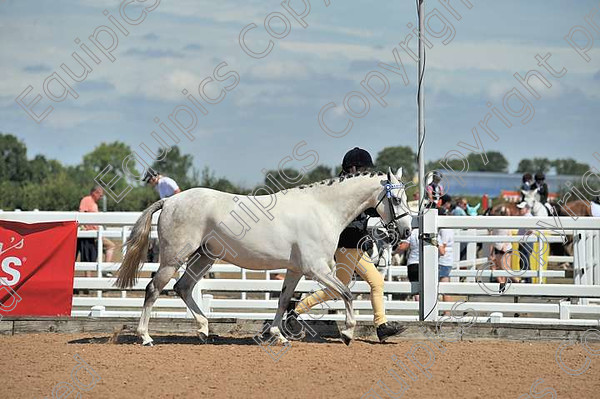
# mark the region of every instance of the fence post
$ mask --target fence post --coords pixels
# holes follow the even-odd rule
[[[462,242],[459,240],[457,240],[457,237],[464,235],[464,230],[460,229],[455,229],[455,238],[453,244],[453,270],[459,271],[461,270],[460,266],[460,257],[461,253],[460,249]],[[460,282],[460,277],[456,276],[451,276],[450,281],[454,283]]]
[[[389,259],[388,266],[386,270],[386,274],[385,279],[386,280],[390,282],[393,281],[392,276],[392,263],[393,257],[392,252],[392,248],[390,245],[388,255],[389,253]],[[387,296],[387,300],[390,301],[392,300],[392,295],[390,292]]]
[[[213,297],[213,295],[209,294],[206,294],[202,295],[202,309],[204,312],[207,318],[211,318],[211,304]]]
[[[585,263],[585,270],[583,280],[587,285],[593,285],[593,266],[594,262],[593,253],[593,237],[594,239],[593,231],[585,230],[585,246],[586,250]]]
[[[559,303],[559,319],[562,320],[569,320],[570,318],[570,309],[569,307],[571,304],[570,300],[561,300]]]
[[[468,242],[467,245],[467,257],[466,259],[470,261],[468,267],[467,265],[467,270],[473,271],[477,268],[476,264],[477,256],[477,242]],[[467,232],[468,235],[473,236],[477,235],[477,230],[473,229],[468,229]],[[475,277],[467,277],[465,282],[475,283]]]
[[[247,278],[247,274],[246,269],[242,268],[241,271],[241,278],[242,280],[246,280]],[[246,292],[242,292],[241,294],[241,298],[242,300],[246,300],[247,298],[247,294]]]
[[[103,231],[104,227],[102,225],[98,225],[97,236],[97,278],[102,279],[102,266],[101,264],[104,259],[103,252]],[[97,293],[97,297],[102,299],[102,291],[98,289]]]
[[[582,256],[580,243],[581,241],[579,231],[575,230],[573,232],[573,276],[575,285],[581,285],[581,269],[580,271],[582,261],[581,256]]]
[[[544,244],[541,239],[541,233],[538,232],[538,234],[536,234],[537,240],[537,253],[536,251],[538,269],[537,272],[538,280],[538,284],[542,284],[544,283],[543,274],[544,256],[543,258],[543,246]]]
[[[123,257],[125,256],[126,252],[126,241],[128,236],[127,231],[127,226],[122,226],[122,233],[121,237],[122,241],[122,253]],[[122,298],[126,298],[127,296],[127,294],[125,290],[121,291],[121,296]]]
[[[438,226],[437,221],[438,213],[437,209],[425,209],[422,215],[419,216],[419,224],[420,238],[419,243],[420,247],[419,272],[419,320],[424,321],[433,321],[437,320],[438,314],[438,254],[437,241]]]
[[[583,231],[578,230],[574,230],[574,260],[573,265],[574,277],[574,281],[575,285],[581,285],[585,284],[585,278],[584,274],[586,271],[586,263],[587,261],[585,239]],[[587,304],[587,299],[581,298],[577,298],[577,304],[582,305]]]
[[[594,230],[594,264],[593,269],[594,275],[593,284],[600,285],[600,230]]]

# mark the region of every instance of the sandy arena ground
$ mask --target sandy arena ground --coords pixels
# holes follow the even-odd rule
[[[133,337],[121,337],[122,344],[109,343],[110,334],[32,334],[0,337],[0,350],[5,368],[0,376],[1,398],[52,397],[52,390],[59,382],[71,382],[71,372],[77,365],[74,355],[78,355],[96,371],[101,379],[90,391],[82,392],[81,398],[352,398],[360,398],[380,379],[394,391],[400,387],[387,372],[392,368],[411,385],[403,398],[516,398],[528,393],[533,383],[541,377],[544,381],[530,397],[542,397],[541,392],[553,387],[561,398],[600,398],[600,355],[592,357],[589,369],[579,376],[571,376],[561,370],[554,359],[560,342],[469,341],[445,344],[447,351],[443,354],[436,350],[434,363],[431,367],[431,380],[416,370],[404,356],[417,341],[397,339],[383,345],[371,340],[357,340],[349,347],[334,339],[317,342],[295,342],[276,364],[250,337],[211,337],[211,344],[199,345],[193,336],[154,336],[157,346],[147,348],[133,342]],[[585,363],[585,353],[578,345],[564,352],[565,363],[574,368]],[[417,381],[411,381],[393,362],[392,355],[402,358],[417,374]],[[92,385],[91,376],[82,370],[77,374],[81,386]],[[416,358],[427,364],[425,352],[421,350]],[[380,388],[375,388],[380,398],[388,398]],[[77,391],[69,396],[62,390],[62,397],[77,398]],[[591,348],[600,352],[600,344],[593,344]]]

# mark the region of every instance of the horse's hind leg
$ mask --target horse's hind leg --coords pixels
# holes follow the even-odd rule
[[[301,273],[288,270],[284,280],[281,293],[279,298],[278,307],[272,326],[270,329],[270,335],[277,336],[280,343],[285,343],[289,341],[282,335],[280,330],[283,314],[287,308],[294,293],[299,281],[303,277]]]
[[[137,331],[138,335],[142,338],[144,346],[152,346],[153,341],[148,332],[148,325],[152,308],[156,300],[179,266],[178,264],[166,264],[162,262],[161,263],[158,270],[146,288],[145,301]]]
[[[184,274],[175,284],[174,289],[184,302],[189,309],[199,325],[198,336],[202,342],[206,342],[209,333],[208,328],[208,320],[202,310],[197,304],[193,297],[193,290],[198,281],[203,277],[215,261],[198,250],[199,257],[187,265],[186,271]]]

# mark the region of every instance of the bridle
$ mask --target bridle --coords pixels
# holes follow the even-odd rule
[[[389,180],[383,184],[385,190],[385,194],[374,207],[377,208],[381,204],[384,199],[387,199],[390,208],[391,214],[392,219],[386,223],[386,229],[390,229],[394,227],[397,227],[396,222],[400,219],[411,214],[407,211],[399,215],[396,215],[394,200],[401,201],[401,199],[393,194],[392,190],[397,189],[404,189],[404,184],[400,183],[396,184],[392,184]]]

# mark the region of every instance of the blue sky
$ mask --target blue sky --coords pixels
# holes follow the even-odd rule
[[[306,29],[288,15],[278,0],[244,1],[164,0],[138,25],[125,25],[130,35],[119,34],[112,64],[105,56],[82,83],[70,83],[80,96],[55,103],[44,97],[35,111],[54,105],[54,111],[38,125],[14,101],[29,84],[34,87],[27,101],[42,91],[43,80],[66,63],[74,66],[71,52],[83,53],[74,42],[76,37],[91,46],[87,38],[99,25],[111,25],[102,11],[107,10],[124,24],[119,15],[119,1],[61,1],[6,0],[0,3],[0,131],[15,134],[27,144],[30,157],[40,153],[73,165],[100,143],[120,140],[135,148],[141,142],[157,147],[150,134],[155,128],[154,117],[165,120],[176,106],[186,101],[181,92],[185,87],[198,98],[197,87],[223,61],[240,75],[240,83],[218,104],[204,104],[210,113],[200,117],[193,142],[182,137],[181,150],[193,154],[197,168],[208,165],[218,174],[248,187],[262,180],[261,168],[274,169],[301,139],[319,154],[319,162],[332,166],[338,164],[346,150],[358,145],[375,154],[385,146],[416,144],[416,65],[400,50],[410,82],[405,86],[400,76],[377,67],[379,62],[394,64],[393,49],[411,32],[406,23],[416,23],[415,1],[332,1],[327,8],[323,0],[312,0]],[[497,129],[497,143],[482,133],[483,148],[502,152],[511,162],[511,172],[523,157],[573,158],[593,164],[600,123],[600,33],[595,32],[596,47],[588,52],[591,62],[586,62],[562,39],[574,25],[587,26],[583,17],[599,6],[597,1],[474,1],[469,11],[459,0],[450,1],[463,18],[455,21],[438,0],[426,0],[426,13],[436,8],[452,23],[457,35],[446,45],[432,36],[433,49],[428,50],[426,80],[427,160],[439,158],[462,142],[473,143],[472,128],[488,111],[487,102],[501,107],[503,95],[517,84],[512,74],[536,68],[544,72],[553,87],[537,87],[542,99],[526,96],[535,109],[535,117],[526,125],[515,124],[511,129]],[[334,101],[339,107],[327,115],[330,125],[343,126],[347,117],[340,105],[348,91],[366,91],[359,84],[372,69],[383,72],[390,84],[385,109],[369,96],[371,109],[364,118],[355,118],[352,130],[342,138],[329,137],[319,126],[317,117],[322,106]],[[274,49],[263,59],[250,58],[239,46],[239,31],[252,22],[258,27],[247,34],[248,42],[257,48],[266,46],[265,16],[279,11],[291,20],[291,31],[284,39],[274,39]],[[554,67],[568,69],[564,77],[555,79],[537,65],[534,55],[551,53]],[[127,12],[132,18],[139,13],[139,7],[130,6]],[[301,10],[301,0],[294,0],[292,5]],[[213,96],[218,90],[213,86],[208,90]],[[146,8],[158,0],[146,0]],[[275,21],[273,29],[282,29]]]

